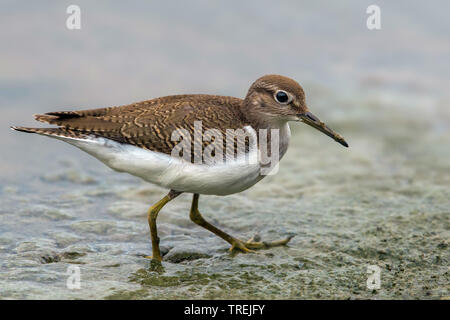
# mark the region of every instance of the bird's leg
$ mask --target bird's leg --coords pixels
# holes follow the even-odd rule
[[[195,223],[200,226],[201,226],[217,235],[229,243],[233,246],[239,247],[243,252],[249,252],[253,251],[243,246],[243,242],[233,237],[221,230],[217,228],[205,220],[200,213],[198,209],[198,204],[199,194],[194,194],[191,208],[190,213],[190,219]]]
[[[231,251],[238,249],[244,252],[254,252],[254,250],[259,249],[268,248],[277,246],[286,245],[290,240],[293,237],[291,236],[285,239],[272,242],[262,242],[254,237],[246,242],[233,237],[221,230],[212,225],[205,220],[200,213],[198,209],[198,203],[199,195],[194,193],[190,214],[190,219],[195,223],[199,225],[212,232],[226,241],[231,244],[230,252]]]
[[[159,239],[157,235],[157,231],[156,220],[159,212],[168,202],[176,197],[183,192],[179,192],[171,190],[165,197],[160,200],[155,204],[148,210],[148,221],[150,229],[150,233],[152,244],[152,256],[146,256],[146,258],[150,258],[155,260],[162,261],[159,245]]]

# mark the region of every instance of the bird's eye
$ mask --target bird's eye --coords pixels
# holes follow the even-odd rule
[[[286,92],[282,90],[278,90],[275,94],[274,96],[276,101],[283,104],[286,104],[291,101],[290,100],[289,96]]]

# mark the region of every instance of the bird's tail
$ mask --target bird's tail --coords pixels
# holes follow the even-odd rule
[[[13,130],[29,133],[33,133],[57,138],[82,139],[86,138],[86,134],[83,133],[79,131],[72,130],[65,128],[34,128],[15,126],[14,126],[9,127]]]

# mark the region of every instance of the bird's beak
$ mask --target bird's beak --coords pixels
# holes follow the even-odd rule
[[[314,115],[309,111],[298,115],[301,121],[311,126],[332,138],[337,142],[346,147],[348,147],[347,143],[342,136],[335,132],[327,126]]]

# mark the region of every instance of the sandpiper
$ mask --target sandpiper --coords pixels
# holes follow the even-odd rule
[[[283,245],[287,244],[291,237],[271,242],[263,242],[258,239],[243,241],[228,234],[207,222],[198,211],[199,194],[227,195],[240,192],[251,187],[265,176],[261,170],[268,166],[257,157],[257,161],[249,161],[261,153],[263,141],[270,146],[269,153],[277,153],[279,162],[287,150],[290,137],[289,121],[301,121],[319,130],[344,146],[349,147],[342,137],[333,131],[310,112],[306,104],[304,90],[295,80],[279,75],[266,75],[254,81],[244,99],[225,96],[194,94],[168,96],[123,106],[77,111],[50,112],[43,115],[35,115],[35,120],[59,126],[51,128],[10,127],[15,130],[43,135],[62,140],[75,146],[95,157],[114,170],[131,174],[170,190],[167,195],[148,209],[148,220],[152,245],[152,258],[161,261],[156,222],[158,214],[164,205],[182,193],[193,193],[193,199],[190,211],[190,217],[193,222],[216,234],[231,245],[230,250],[238,249],[244,252],[251,252],[257,249]],[[232,130],[243,132],[245,137],[243,156],[220,156],[221,161],[208,162],[202,154],[199,159],[198,154],[210,148],[220,134],[226,135]],[[189,149],[187,158],[183,148],[183,158],[173,155],[179,141],[187,139],[186,134],[194,137],[188,144]],[[201,139],[200,144],[194,132],[200,121],[202,134],[209,130],[216,130],[215,138]],[[239,142],[233,137],[231,150],[238,149]],[[268,132],[266,139],[261,139],[261,132]],[[217,156],[216,148],[210,155]]]

